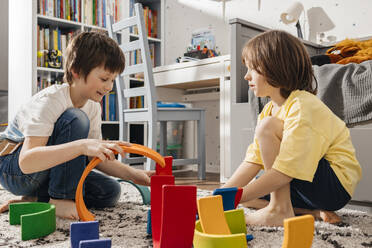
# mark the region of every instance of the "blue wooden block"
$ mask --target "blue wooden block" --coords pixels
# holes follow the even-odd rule
[[[252,234],[246,234],[246,238],[247,242],[253,240],[253,238],[254,238]]]
[[[71,223],[70,228],[70,236],[71,248],[78,248],[81,240],[86,240],[99,239],[99,225],[98,221],[90,221],[86,222],[77,222]]]
[[[231,187],[233,188],[221,188],[214,190],[213,195],[221,195],[223,200],[223,205],[224,211],[231,210],[235,209],[235,197],[237,192],[237,188],[235,187]]]
[[[80,243],[79,248],[111,248],[111,239],[96,239],[92,240],[81,240]]]
[[[152,235],[151,219],[151,210],[152,209],[148,210],[147,221],[147,234]]]

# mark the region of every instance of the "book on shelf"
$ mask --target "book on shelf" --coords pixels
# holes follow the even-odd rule
[[[66,30],[62,30],[58,27],[51,27],[48,25],[37,25],[37,31],[39,35],[37,37],[37,50],[41,52],[49,49],[60,50],[63,55],[67,47],[68,42],[72,39],[73,31]],[[42,67],[47,67],[47,54],[44,52],[44,56],[38,56],[37,61],[37,66]]]
[[[113,91],[109,93],[109,120],[111,121],[115,121],[117,120],[116,113],[116,93]]]
[[[63,80],[61,76],[59,77],[54,78],[48,77],[38,77],[37,80],[37,92],[38,92],[52,85],[57,84],[62,84],[63,82]]]
[[[158,31],[157,27],[158,27],[157,23],[158,15],[156,10],[152,10],[151,27],[151,33],[150,37],[152,37],[157,38],[158,36]]]
[[[148,37],[157,38],[158,36],[157,30],[158,30],[157,26],[158,14],[156,10],[150,9],[150,7],[144,5],[143,8],[145,27],[146,28]],[[135,15],[134,10],[134,6],[135,0],[130,0],[129,9],[130,7],[129,14],[131,16]],[[134,28],[130,28],[130,33],[135,34],[133,35],[138,35],[138,29],[139,28],[135,27]]]
[[[77,22],[81,22],[81,0],[38,0],[37,3],[37,13],[42,15],[59,18],[73,21]]]
[[[37,0],[37,13],[41,15],[63,19],[77,22],[81,22],[88,25],[103,27],[106,27],[106,14],[112,15],[115,21],[121,20],[124,16],[125,10],[124,1],[120,0]]]
[[[101,102],[102,112],[102,120],[105,121],[118,121],[117,112],[116,91],[111,91],[110,93],[104,96]]]
[[[135,97],[131,97],[129,101],[130,105],[129,106],[131,109],[136,108],[144,108],[144,96],[137,96]]]
[[[142,63],[142,59],[141,52],[140,50],[134,50],[136,51],[131,51],[129,54],[129,65],[141,64]],[[151,58],[152,65],[154,68],[155,64],[155,44],[153,43],[149,43],[150,58]]]

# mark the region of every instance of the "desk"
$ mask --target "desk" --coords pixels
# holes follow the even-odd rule
[[[188,62],[158,67],[153,69],[154,82],[158,92],[158,98],[162,100],[173,99],[169,101],[174,101],[193,102],[196,107],[201,107],[207,109],[206,123],[207,127],[206,134],[206,149],[207,167],[209,171],[221,171],[220,162],[224,160],[225,148],[222,144],[221,139],[226,136],[222,133],[225,129],[224,126],[226,122],[226,109],[224,104],[227,90],[224,90],[230,86],[230,73],[228,69],[230,62],[230,55],[216,57],[205,59],[198,61]],[[190,94],[184,95],[186,90],[211,88],[211,87],[220,89],[211,93]],[[188,154],[195,152],[192,142],[188,142],[185,148]],[[188,138],[194,134],[192,127],[184,136]]]
[[[195,61],[162,66],[154,68],[153,73],[154,78],[155,86],[160,87],[174,88],[181,89],[190,89],[211,87],[215,86],[219,86],[221,82],[221,77],[229,76],[230,74],[228,70],[227,71],[227,66],[230,65],[230,55],[226,55],[217,57],[205,59],[199,61]]]

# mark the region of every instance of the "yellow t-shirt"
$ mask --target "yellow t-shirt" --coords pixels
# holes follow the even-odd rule
[[[347,192],[352,196],[356,186],[361,177],[361,167],[355,156],[355,150],[351,142],[350,133],[344,122],[340,119],[320,100],[314,95],[306,91],[295,90],[291,93],[274,117],[283,120],[283,136],[279,153],[274,162],[273,168],[293,178],[312,182],[315,173],[320,159],[324,157],[329,163],[341,183]],[[248,148],[246,154],[245,161],[263,165],[257,140],[255,136],[253,143]],[[258,122],[264,118],[271,115],[273,105],[270,101],[263,109],[258,118]]]

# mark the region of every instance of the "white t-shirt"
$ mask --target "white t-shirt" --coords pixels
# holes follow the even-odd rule
[[[67,109],[74,108],[70,95],[70,88],[69,84],[65,83],[61,85],[54,85],[47,88],[34,95],[29,102],[21,106],[16,115],[7,128],[3,133],[0,133],[0,140],[6,138],[19,142],[24,140],[24,137],[33,136],[42,136],[47,137],[51,136],[56,121]],[[86,113],[90,121],[90,128],[88,138],[100,139],[102,138],[101,129],[101,108],[100,104],[89,99],[81,109],[81,110]]]

